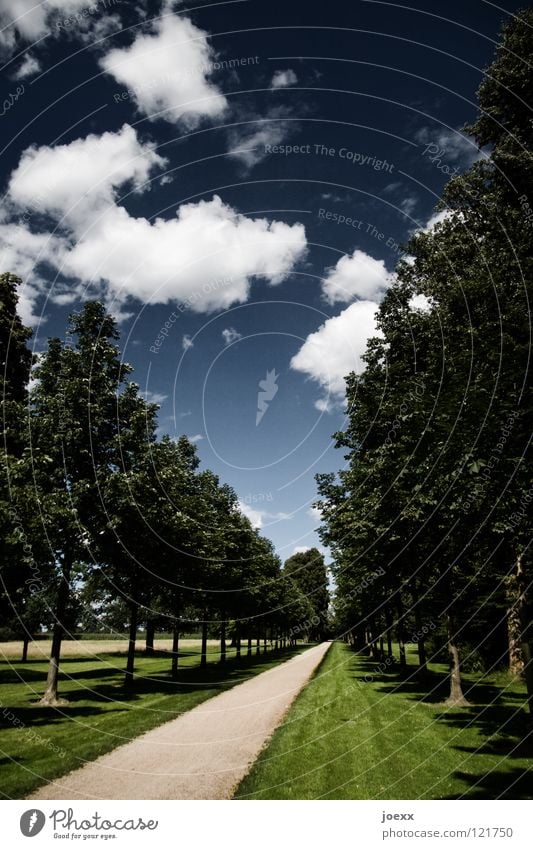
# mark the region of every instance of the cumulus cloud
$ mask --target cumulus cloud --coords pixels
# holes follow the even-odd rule
[[[15,79],[24,79],[40,71],[41,67],[39,60],[35,58],[32,54],[26,52],[21,63],[13,75]]]
[[[355,249],[352,254],[343,256],[333,268],[329,269],[322,283],[323,294],[330,304],[341,302],[347,303],[357,298],[371,300],[377,300],[389,286],[392,280],[391,274],[387,271],[384,261],[375,259],[363,251]]]
[[[409,307],[413,310],[423,312],[425,313],[430,312],[433,305],[429,298],[422,294],[417,294],[412,297],[409,302]]]
[[[361,373],[364,369],[363,355],[369,338],[378,335],[376,320],[377,303],[369,300],[361,300],[352,304],[337,316],[330,318],[315,332],[309,335],[298,352],[291,360],[291,368],[306,375],[318,383],[326,395],[315,404],[319,410],[329,410],[343,399],[345,392],[345,377],[351,372]]]
[[[196,435],[189,436],[188,439],[191,443],[195,444],[205,439],[205,436],[202,434],[194,434]]]
[[[285,512],[272,512],[265,510],[257,509],[253,507],[245,501],[239,500],[238,504],[240,512],[247,517],[256,529],[262,528],[266,521],[270,523],[280,521],[287,521],[293,519],[293,514]]]
[[[101,214],[102,208],[113,203],[118,186],[131,184],[136,192],[140,192],[148,188],[147,181],[150,171],[156,166],[164,166],[165,160],[156,153],[153,143],[139,143],[135,130],[130,125],[124,125],[119,132],[106,132],[99,136],[92,134],[64,145],[36,147],[32,146],[23,153],[19,164],[11,176],[9,186],[9,198],[18,206],[62,217],[63,221],[73,227],[81,222],[87,225],[87,215],[91,220]]]
[[[138,35],[129,47],[112,49],[100,61],[101,67],[130,92],[139,110],[151,120],[163,119],[172,123],[184,122],[188,127],[194,127],[205,117],[214,118],[220,116],[226,109],[227,101],[209,77],[216,66],[214,52],[207,40],[207,33],[197,27],[186,17],[166,15],[153,23],[151,32]]]
[[[148,390],[144,390],[141,394],[148,403],[152,403],[155,404],[160,405],[169,397],[165,394]]]
[[[193,311],[203,312],[246,301],[252,279],[263,279],[274,285],[286,278],[307,248],[303,224],[288,225],[283,222],[241,215],[215,195],[212,199],[182,205],[172,219],[133,217],[119,202],[119,188],[140,193],[148,189],[150,172],[165,164],[151,143],[141,143],[132,127],[125,126],[119,132],[87,137],[63,146],[28,148],[11,177],[8,190],[9,219],[0,224],[0,249],[7,250],[10,270],[27,275],[33,262],[46,261],[63,274],[83,284],[90,284],[97,296],[108,295],[118,307],[132,296],[148,303],[180,302]],[[43,213],[55,220],[57,226],[54,238],[33,232],[34,224]],[[12,219],[23,214],[23,223],[15,226]]]
[[[427,233],[431,231],[439,224],[450,219],[453,214],[451,210],[442,210],[432,214],[423,228],[421,228],[423,232]]]
[[[52,264],[61,260],[64,252],[64,245],[61,239],[45,233],[32,233],[26,223],[11,223],[0,223],[0,267],[17,274],[23,279],[23,285],[19,291],[18,312],[24,323],[30,326],[35,326],[40,320],[36,310],[36,302],[44,284],[38,273],[34,273],[35,266],[44,263]]]
[[[289,87],[297,84],[298,80],[296,73],[291,68],[286,70],[279,70],[274,73],[271,82],[271,89],[279,89]]]
[[[182,348],[185,352],[193,347],[194,347],[194,343],[189,335],[185,334],[182,339]]]
[[[247,518],[255,529],[259,529],[262,527],[263,521],[262,515],[261,511],[255,509],[245,502],[239,500],[238,504],[240,512]]]
[[[18,42],[38,42],[51,35],[76,35],[81,36],[94,26],[102,27],[107,19],[109,9],[118,4],[118,0],[95,0],[91,3],[86,0],[27,0],[2,0],[0,11],[0,54],[6,57],[14,51]],[[67,21],[72,17],[73,21]]]
[[[346,302],[357,299],[337,316],[329,319],[315,332],[309,335],[298,352],[291,360],[291,368],[304,374],[318,383],[326,393],[315,402],[315,407],[322,412],[330,412],[342,402],[345,392],[345,377],[351,372],[361,373],[365,366],[362,357],[366,350],[368,339],[381,334],[376,325],[376,316],[381,296],[395,282],[395,274],[387,271],[384,261],[376,259],[359,250],[354,250],[353,254],[342,257],[334,267],[329,269],[322,283],[323,293],[329,303]],[[427,233],[452,216],[452,211],[444,210],[432,214],[427,222],[414,232]],[[411,298],[409,305],[412,310],[427,313],[433,308],[433,302],[421,293]],[[311,507],[307,514],[320,521],[320,512]],[[412,262],[413,258],[406,255],[403,261]]]
[[[406,217],[410,217],[414,211],[417,205],[418,201],[417,197],[411,196],[407,196],[401,200],[399,205],[401,210],[405,215]]]
[[[284,107],[275,107],[267,111],[266,115],[262,117],[249,115],[246,123],[241,126],[231,129],[228,134],[228,155],[232,158],[239,161],[246,171],[250,170],[268,155],[267,147],[281,144],[297,130],[297,125],[296,121],[289,120],[291,114],[290,110]]]
[[[228,346],[241,339],[242,339],[242,336],[235,328],[231,327],[223,329],[222,334],[223,339],[226,346]]]
[[[470,137],[466,136],[458,130],[450,130],[446,128],[432,128],[424,127],[415,134],[415,139],[427,149],[426,155],[431,162],[431,157],[438,157],[443,164],[449,163],[466,168],[473,164],[478,159],[485,158],[485,154],[478,148],[474,140]]]

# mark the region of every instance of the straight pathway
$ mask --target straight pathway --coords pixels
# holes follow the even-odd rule
[[[88,799],[228,799],[287,712],[294,699],[305,685],[331,645],[325,642],[206,701],[181,716],[158,727],[90,763],[38,789],[28,798],[64,800]]]

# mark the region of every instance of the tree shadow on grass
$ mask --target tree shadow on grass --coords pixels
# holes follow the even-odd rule
[[[524,706],[503,704],[501,699],[490,704],[473,706],[444,711],[435,718],[451,727],[458,728],[475,727],[478,732],[489,741],[497,735],[502,739],[513,739],[524,742],[524,746],[531,745],[531,726]]]
[[[142,670],[136,673],[131,683],[125,684],[122,676],[115,684],[103,684],[93,697],[105,700],[135,701],[146,695],[180,695],[201,691],[214,691],[215,694],[247,680],[251,677],[250,673],[261,672],[263,667],[275,661],[282,662],[300,653],[301,647],[281,650],[276,653],[270,652],[266,655],[236,658],[228,660],[225,664],[211,662],[201,669],[198,665],[178,667],[177,679],[172,679],[170,672],[170,663],[168,672],[157,675],[142,674]]]
[[[532,759],[530,769],[517,766],[497,769],[476,775],[458,771],[452,776],[468,785],[463,792],[444,798],[453,799],[465,798],[486,799],[499,797],[513,799],[531,799],[533,792],[533,732],[526,709],[526,696],[510,688],[509,682],[503,682],[501,686],[481,680],[472,682],[465,678],[464,687],[465,696],[472,704],[459,708],[444,708],[444,704],[449,692],[449,679],[446,673],[431,669],[422,676],[417,675],[416,669],[412,667],[402,670],[395,666],[384,673],[375,660],[359,656],[353,667],[355,678],[362,684],[370,679],[381,693],[402,695],[409,699],[440,706],[444,709],[435,713],[435,721],[460,730],[474,729],[479,735],[479,746],[452,746],[456,751],[479,757],[489,756],[507,761],[511,759]]]
[[[75,718],[106,712],[112,709],[104,706],[116,702],[136,702],[147,696],[181,696],[201,691],[213,691],[213,695],[248,679],[252,674],[275,661],[284,662],[302,651],[302,646],[292,649],[286,649],[264,655],[229,659],[224,665],[211,661],[204,669],[197,666],[178,666],[178,679],[171,678],[169,659],[168,670],[158,670],[156,674],[150,674],[150,669],[143,670],[141,663],[131,683],[125,684],[123,666],[112,667],[98,666],[66,676],[60,673],[58,694],[69,702],[59,709],[38,706],[38,693],[44,688],[46,671],[24,670],[24,683],[32,683],[32,690],[27,695],[29,703],[22,705],[15,703],[2,705],[29,726],[45,724],[64,720],[65,715]],[[21,679],[11,670],[4,670],[3,683],[21,683]],[[9,728],[13,723],[0,716],[0,727]],[[92,685],[78,686],[84,682],[93,682]]]
[[[15,706],[11,710],[17,719],[24,724],[25,729],[59,724],[70,718],[77,719],[84,717],[88,718],[100,713],[120,712],[126,711],[127,708],[115,707],[107,711],[96,705],[77,705],[73,702],[59,710],[51,707],[40,707],[35,704],[27,706]],[[21,726],[2,718],[0,725],[0,730],[12,729],[20,734]]]
[[[514,733],[518,730],[529,730],[525,710],[526,696],[509,689],[508,683],[501,686],[483,681],[469,682],[465,680],[463,687],[465,696],[471,704],[467,707],[455,708],[447,708],[437,717],[451,724],[468,725],[474,718],[483,734],[488,736],[500,728],[507,727],[510,733]],[[360,656],[354,666],[354,677],[362,683],[368,681],[378,685],[379,692],[394,693],[419,702],[444,706],[449,693],[449,678],[446,673],[431,669],[420,675],[413,666],[401,669],[397,663],[386,672],[382,672],[376,661]]]
[[[452,800],[465,799],[501,799],[528,800],[533,799],[533,777],[532,768],[516,768],[501,770],[496,770],[483,774],[475,775],[459,771],[452,774],[454,778],[465,782],[468,786],[462,793],[454,794],[443,798]]]
[[[432,669],[420,674],[415,667],[411,666],[401,669],[397,663],[384,672],[374,660],[359,657],[359,662],[354,671],[357,678],[362,681],[366,679],[379,684],[379,692],[395,693],[419,702],[436,705],[444,704],[449,695],[449,677],[447,673]],[[482,680],[472,682],[465,679],[463,683],[464,695],[471,704],[468,708],[446,709],[440,717],[452,722],[471,721],[474,716],[488,725],[484,732],[490,734],[492,728],[511,720],[513,715],[522,716],[517,722],[522,726],[526,714],[521,709],[525,702],[525,695],[510,690],[508,685],[499,686]],[[511,700],[515,705],[508,705]]]
[[[439,671],[431,669],[422,674],[418,673],[415,667],[411,666],[402,668],[397,661],[385,667],[388,661],[379,662],[363,655],[357,655],[357,659],[354,658],[353,668],[354,676],[361,684],[368,683],[380,684],[379,691],[386,693],[397,693],[417,701],[434,704],[443,702],[448,694],[447,676]]]

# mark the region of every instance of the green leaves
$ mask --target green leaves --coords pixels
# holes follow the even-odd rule
[[[531,196],[533,181],[533,125],[528,104],[533,86],[530,57],[533,52],[533,12],[527,9],[505,27],[503,44],[480,89],[480,117],[469,127],[480,145],[492,144],[490,156],[448,182],[439,208],[449,214],[431,230],[415,234],[406,247],[412,261],[398,263],[396,281],[381,302],[377,323],[384,337],[369,341],[364,374],[347,378],[348,421],[344,432],[335,434],[336,446],[345,449],[346,467],[336,476],[317,476],[324,520],[321,538],[334,549],[337,605],[341,605],[344,625],[372,611],[379,619],[388,599],[387,591],[379,583],[353,596],[353,591],[379,563],[386,567],[388,587],[397,595],[415,572],[424,589],[425,603],[437,616],[452,597],[456,616],[471,610],[489,587],[494,587],[527,543],[526,523],[520,520],[527,483],[527,465],[520,462],[530,436],[524,422],[533,418],[529,356],[530,310],[533,269],[531,238],[524,221],[523,198]],[[419,294],[428,297],[432,306],[424,313],[410,309],[410,299]],[[499,591],[492,602],[504,616],[505,601]]]

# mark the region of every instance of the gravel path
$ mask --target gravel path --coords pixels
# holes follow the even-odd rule
[[[201,704],[179,717],[162,725],[34,792],[29,798],[66,800],[83,799],[228,799],[282,719],[290,706],[324,656],[331,644],[327,641]]]

